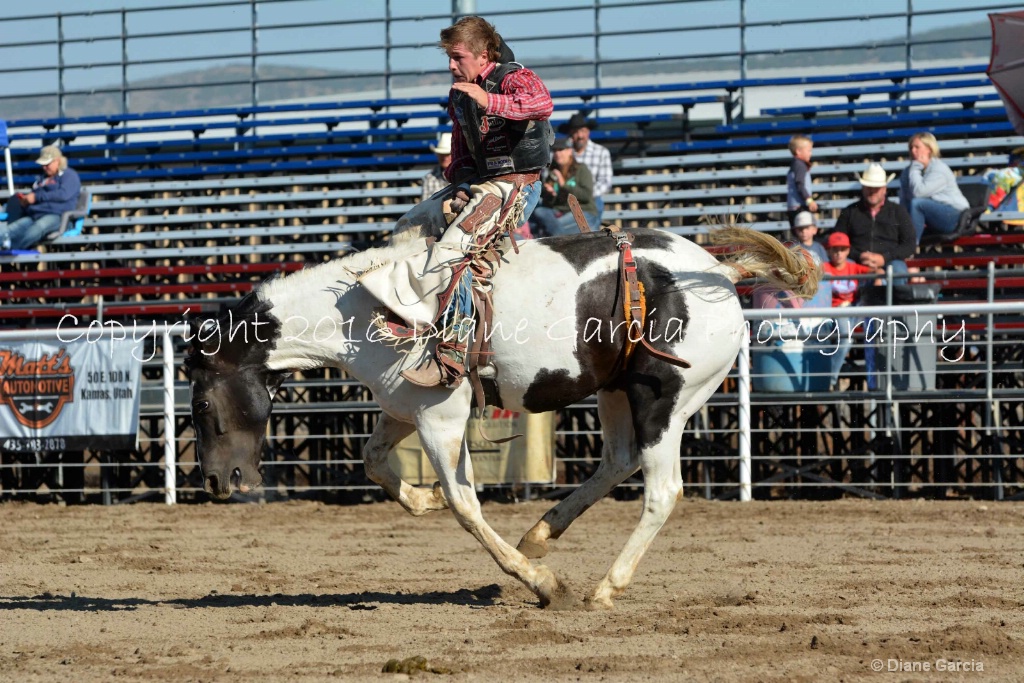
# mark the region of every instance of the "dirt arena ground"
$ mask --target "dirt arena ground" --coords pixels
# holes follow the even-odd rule
[[[796,502],[714,503],[688,499],[681,502],[638,570],[634,584],[611,612],[553,612],[541,610],[532,595],[501,572],[446,511],[413,519],[393,503],[346,507],[309,503],[95,507],[65,507],[17,503],[0,506],[0,679],[14,681],[255,681],[394,680],[409,676],[380,672],[388,660],[423,656],[434,672],[415,671],[412,678],[465,680],[586,681],[783,681],[1024,680],[1024,504],[975,502]],[[607,501],[596,505],[562,538],[545,561],[580,595],[592,589],[634,525],[640,503]],[[484,512],[498,531],[515,542],[548,506],[535,501],[521,505],[486,504]]]

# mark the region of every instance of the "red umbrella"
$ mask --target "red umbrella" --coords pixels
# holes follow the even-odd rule
[[[990,62],[987,73],[1004,102],[1008,117],[1017,132],[1024,136],[1024,10],[1007,13],[995,13],[989,14],[992,30],[992,45]]]

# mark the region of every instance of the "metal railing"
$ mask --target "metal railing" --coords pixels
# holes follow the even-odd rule
[[[356,13],[350,3],[315,4],[307,0],[209,0],[185,4],[6,16],[0,51],[13,56],[0,71],[6,82],[5,100],[44,102],[45,117],[67,116],[69,99],[90,98],[89,114],[125,113],[155,109],[132,96],[162,90],[196,92],[229,89],[238,105],[302,97],[300,92],[280,86],[338,82],[315,90],[318,97],[350,91],[380,91],[385,97],[430,78],[446,84],[445,64],[437,49],[437,32],[464,12],[474,11],[473,2],[416,4],[411,11],[406,3],[363,3]],[[751,0],[659,0],[621,1],[594,0],[584,5],[557,4],[486,12],[486,17],[500,29],[519,57],[549,79],[561,74],[600,88],[607,79],[643,71],[656,77],[659,64],[675,75],[689,67],[721,69],[741,78],[781,56],[817,55],[806,65],[787,68],[792,74],[820,65],[826,54],[863,53],[862,63],[885,61],[913,67],[922,59],[915,51],[948,42],[948,38],[921,38],[914,27],[957,14],[961,24],[985,21],[986,12],[1017,8],[1015,4],[995,2],[964,8],[928,8],[910,0],[893,4],[891,11],[873,14],[831,13],[827,4],[805,8],[798,19],[778,20],[778,4]],[[153,78],[171,72],[225,65],[236,64],[239,75],[208,82]],[[985,45],[991,39],[987,29],[957,41]],[[824,41],[819,35],[834,27],[848,28],[841,39]],[[321,73],[282,71],[294,63],[314,65]],[[686,48],[712,35],[715,50]],[[779,24],[807,29],[794,41],[792,32],[777,32]],[[872,29],[893,37],[865,42]],[[338,68],[338,62],[360,64],[357,68]],[[651,22],[652,12],[669,20]],[[8,111],[7,118],[27,118]]]
[[[857,403],[871,404],[863,425],[815,423],[795,430],[808,432],[813,439],[838,438],[837,431],[866,431],[901,444],[899,451],[885,456],[891,468],[912,467],[914,459],[925,457],[955,465],[970,456],[1010,464],[1024,462],[1024,453],[1013,452],[1004,439],[1008,414],[1016,415],[1024,404],[1024,388],[1001,389],[1003,378],[1024,372],[1024,363],[994,364],[1001,352],[1020,346],[1022,331],[1015,337],[999,338],[1007,315],[1019,324],[1024,312],[1024,301],[994,301],[995,271],[989,268],[988,303],[949,303],[903,306],[863,306],[840,309],[786,309],[785,318],[814,319],[819,330],[823,320],[850,318],[878,318],[884,331],[889,320],[940,315],[948,319],[976,321],[972,339],[963,329],[943,336],[946,343],[977,346],[976,361],[967,361],[952,354],[932,372],[939,378],[953,375],[965,385],[955,390],[899,391],[893,379],[901,370],[896,363],[883,364],[878,387],[867,391],[768,393],[753,388],[759,376],[752,370],[750,342],[746,337],[732,376],[734,391],[719,391],[702,412],[692,418],[687,438],[725,444],[721,456],[682,455],[684,471],[698,466],[707,469],[735,461],[737,467],[717,482],[705,481],[708,496],[748,500],[759,491],[782,487],[793,489],[811,485],[859,495],[879,495],[873,491],[883,484],[898,496],[910,488],[951,487],[974,491],[984,486],[991,498],[1002,499],[1007,485],[1019,490],[1024,481],[993,474],[990,481],[947,480],[936,474],[929,480],[901,479],[890,470],[889,481],[856,482],[819,476],[816,469],[843,458],[871,460],[865,467],[878,466],[875,453],[845,453],[821,451],[790,452],[787,448],[757,455],[751,445],[794,436],[756,422],[755,415],[787,405],[807,405],[806,409],[843,409]],[[167,504],[176,503],[179,493],[199,494],[182,469],[194,470],[194,461],[180,462],[179,447],[194,453],[194,441],[187,419],[187,387],[177,379],[172,336],[184,329],[179,325],[153,327],[153,354],[159,357],[159,376],[144,381],[143,394],[150,396],[143,419],[153,421],[157,428],[139,439],[162,445],[162,459],[157,460],[155,447],[147,449],[153,460],[132,465],[163,470],[162,484],[122,489],[95,484],[61,488],[59,494],[103,494],[104,500],[132,500],[160,493]],[[912,441],[922,432],[967,432],[967,440],[985,440],[1001,444],[996,451],[976,457],[957,446],[942,452],[913,453]],[[33,463],[5,458],[0,471],[8,475],[20,468],[54,468],[58,485],[66,468],[99,468],[101,482],[107,481],[106,471],[127,465],[113,458],[97,463],[68,462],[37,457]],[[956,423],[938,424],[924,420],[916,424],[900,424],[903,409],[926,404],[945,409],[953,405],[977,405],[965,411],[970,416]],[[357,448],[351,457],[274,459],[266,464],[272,468],[361,468]],[[337,405],[279,404],[278,410],[306,416],[319,411],[353,411],[372,414],[377,408],[372,401],[350,401]],[[377,488],[369,483],[285,484],[284,488],[292,493],[368,490]],[[33,339],[70,338],[72,330],[0,331],[0,342]],[[900,346],[913,342],[914,335],[887,334],[873,345],[881,352],[895,359]],[[310,429],[300,437],[307,443],[334,439],[365,440],[370,434],[357,428],[346,434],[322,434]],[[745,317],[756,331],[760,322],[779,319],[779,310],[745,310]],[[556,433],[561,439],[596,437],[600,432],[562,428]],[[708,409],[735,411],[736,424],[706,418]],[[269,438],[272,449],[299,437],[271,431]],[[559,458],[564,465],[597,464],[592,458]],[[33,495],[39,490],[2,488],[3,495]],[[340,380],[342,384],[358,389],[354,380]],[[324,380],[324,384],[338,384],[339,380]],[[577,486],[579,482],[558,485]]]

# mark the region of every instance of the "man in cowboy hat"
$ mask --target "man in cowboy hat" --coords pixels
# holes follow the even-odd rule
[[[48,234],[59,228],[62,212],[75,210],[81,186],[79,175],[69,165],[58,146],[44,146],[36,162],[42,167],[43,175],[36,180],[28,193],[18,193],[9,200],[7,207],[7,224],[0,223],[0,245],[10,245],[6,248],[15,250],[28,249],[42,241]]]
[[[886,267],[892,265],[894,273],[907,274],[905,259],[914,254],[917,246],[916,235],[910,216],[903,207],[887,199],[887,186],[896,174],[886,175],[882,166],[872,162],[858,179],[861,185],[861,199],[843,209],[836,222],[835,231],[849,236],[851,260],[873,269]]]
[[[590,140],[590,131],[598,126],[595,119],[587,119],[585,113],[581,111],[573,114],[568,121],[558,126],[558,131],[572,138],[575,161],[584,164],[590,169],[594,179],[594,199],[597,206],[597,224],[589,226],[594,230],[599,227],[604,205],[603,197],[611,191],[613,174],[611,155],[608,149]]]
[[[437,192],[447,187],[448,183],[444,175],[451,162],[451,133],[442,133],[436,146],[432,145],[430,149],[435,155],[437,163],[422,179],[421,201],[425,200]]]

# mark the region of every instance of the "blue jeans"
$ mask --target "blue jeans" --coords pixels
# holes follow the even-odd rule
[[[590,215],[587,216],[590,229],[597,231],[600,227],[600,222],[603,215],[604,203],[603,195],[594,197],[597,211],[592,222],[590,219]]]
[[[521,191],[526,199],[524,210],[523,220],[528,221],[539,203],[541,196],[541,192],[542,182],[538,180],[531,184],[523,186]]]
[[[564,213],[559,216],[555,210],[544,206],[539,206],[535,210],[531,219],[531,227],[538,236],[548,236],[572,234],[579,234],[579,229],[571,212]],[[588,225],[593,226],[597,221],[596,215],[584,213]]]
[[[893,273],[893,282],[894,286],[904,285],[908,283],[908,277],[897,277],[901,275],[904,276],[909,276],[909,271],[905,261],[899,259],[895,259],[886,264],[886,268],[891,265]]]
[[[915,198],[907,208],[910,213],[918,242],[920,242],[927,226],[929,234],[949,234],[955,232],[962,211],[947,204],[942,203],[929,198]]]
[[[0,245],[9,237],[12,250],[22,250],[31,248],[43,240],[46,235],[59,228],[61,218],[60,214],[45,214],[33,217],[24,214],[25,210],[17,200],[12,199],[7,205],[8,219],[6,225],[0,224]]]

